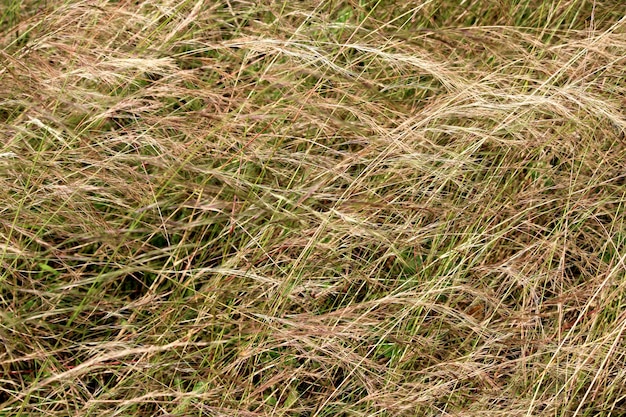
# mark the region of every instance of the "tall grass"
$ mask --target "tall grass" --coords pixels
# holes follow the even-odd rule
[[[374,1],[49,1],[12,1],[0,13],[0,368],[0,416],[113,416],[626,416],[626,115],[626,12],[620,0],[531,0],[414,2]]]

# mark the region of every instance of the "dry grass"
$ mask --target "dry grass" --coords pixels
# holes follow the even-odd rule
[[[404,6],[391,1],[265,2],[181,0],[112,1],[11,0],[1,13],[0,94],[0,415],[7,416],[501,416],[626,416],[626,115],[626,18],[622,0],[575,1],[505,0],[498,2],[448,0]]]

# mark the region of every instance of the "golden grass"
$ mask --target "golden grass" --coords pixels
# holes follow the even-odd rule
[[[145,1],[10,1],[0,19],[0,214],[0,416],[160,416],[619,416],[626,415],[626,210],[626,83],[626,18],[621,1],[449,1],[406,5],[388,1],[276,2],[153,0]]]

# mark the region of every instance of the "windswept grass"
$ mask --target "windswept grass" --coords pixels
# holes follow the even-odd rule
[[[407,5],[393,1],[70,1],[11,0],[0,12],[0,415],[7,416],[559,416],[626,416],[626,11],[621,0],[507,0],[492,2],[450,0]]]

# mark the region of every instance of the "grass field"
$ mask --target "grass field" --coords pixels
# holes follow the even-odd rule
[[[400,2],[387,0],[247,1],[159,0],[131,1],[3,0],[0,13],[0,416],[481,416],[626,417],[626,6],[622,0],[459,0]]]

